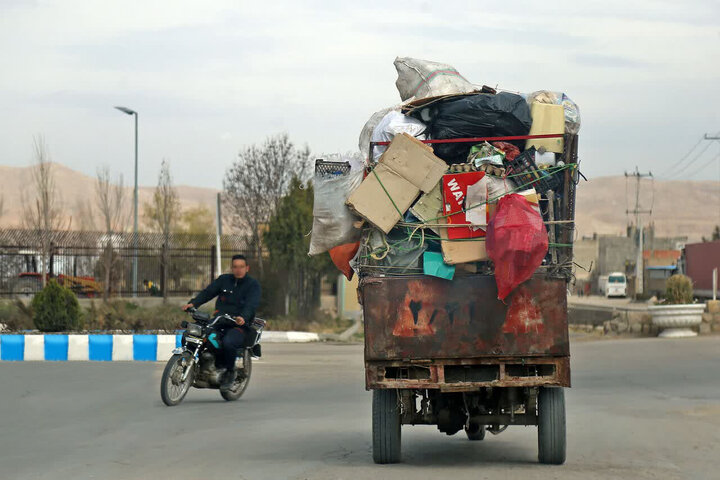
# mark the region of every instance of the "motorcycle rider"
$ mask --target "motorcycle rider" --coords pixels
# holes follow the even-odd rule
[[[237,326],[225,329],[221,341],[221,349],[218,360],[218,367],[227,369],[222,378],[220,390],[230,390],[237,376],[235,365],[238,349],[243,347],[248,333],[248,326],[253,319],[261,297],[261,288],[259,282],[248,274],[250,269],[245,256],[238,254],[232,257],[231,264],[232,273],[222,274],[186,304],[181,309],[197,308],[216,297],[215,314],[228,314],[235,319]]]

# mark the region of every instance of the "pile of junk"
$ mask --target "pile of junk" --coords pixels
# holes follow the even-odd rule
[[[526,95],[472,84],[450,65],[409,58],[397,58],[394,63],[398,73],[396,85],[403,102],[375,113],[364,126],[359,139],[360,153],[316,160],[314,181],[314,218],[309,255],[328,252],[336,266],[350,280],[355,272],[360,276],[428,275],[450,280],[459,275],[495,275],[499,299],[503,300],[517,286],[539,270],[571,280],[575,189],[579,177],[577,147],[580,116],[578,106],[563,93],[541,90]]]

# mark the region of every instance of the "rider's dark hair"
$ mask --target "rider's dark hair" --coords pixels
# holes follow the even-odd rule
[[[246,265],[248,263],[247,260],[246,256],[245,256],[241,254],[236,254],[232,256],[231,263],[235,261],[236,260],[241,260],[245,261]]]

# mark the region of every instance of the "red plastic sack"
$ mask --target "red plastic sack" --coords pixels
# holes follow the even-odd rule
[[[337,246],[330,249],[329,252],[331,259],[335,265],[344,275],[349,280],[351,280],[354,272],[349,263],[356,254],[359,248],[360,244],[359,242],[355,242]]]
[[[486,246],[489,258],[494,262],[496,282],[498,290],[498,298],[503,301],[512,291],[516,287],[530,278],[540,265],[548,250],[548,237],[542,218],[522,196],[517,194],[511,194],[503,197],[499,200],[496,214],[490,220],[487,231]]]

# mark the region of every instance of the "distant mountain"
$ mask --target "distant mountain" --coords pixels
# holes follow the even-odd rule
[[[71,229],[88,229],[93,224],[100,228],[101,222],[100,217],[96,207],[95,178],[73,170],[54,162],[53,167],[55,177],[56,187],[67,215],[72,218],[71,223]],[[17,227],[21,226],[22,208],[22,192],[25,188],[29,194],[32,181],[32,167],[16,167],[0,166],[1,195],[4,200],[4,212],[0,220],[0,228]],[[207,188],[179,185],[177,189],[182,209],[205,205],[214,213],[218,190]],[[154,191],[154,187],[139,187],[139,208],[141,228],[143,203],[150,202]],[[132,211],[133,187],[126,187],[128,208]],[[88,213],[88,204],[90,208],[90,217]]]
[[[656,236],[687,236],[690,241],[700,241],[702,236],[710,237],[715,226],[720,224],[720,181],[688,181],[684,180],[654,181],[644,179],[640,186],[640,208],[644,210],[652,208],[652,215],[643,215],[643,224],[654,223]],[[595,232],[602,234],[623,234],[629,221],[634,223],[634,216],[625,212],[635,208],[635,179],[617,176],[591,178],[588,182],[582,181],[578,186],[576,210],[576,224],[579,237],[590,236]]]
[[[702,236],[709,237],[715,225],[720,225],[720,181],[655,181],[643,180],[641,184],[640,203],[642,210],[652,207],[653,215],[644,215],[643,223],[653,222],[657,236],[688,236],[691,241],[699,241]],[[626,214],[626,210],[632,210],[635,205],[635,179],[618,176],[592,178],[586,182],[582,180],[578,187],[576,209],[577,237],[590,236],[594,233],[605,234],[624,234],[628,221],[634,221],[634,217]],[[95,178],[72,170],[59,164],[54,164],[57,187],[66,210],[72,217],[72,229],[81,229],[88,223],[85,204],[95,204]],[[0,228],[21,225],[21,190],[31,182],[31,168],[0,166],[1,193],[4,198],[4,213],[0,220]],[[188,186],[177,186],[182,208],[204,205],[214,212],[217,189]],[[149,202],[155,187],[140,187],[141,214],[143,202]],[[132,200],[132,188],[128,186],[128,201]],[[99,219],[96,212],[92,218],[99,226]]]

